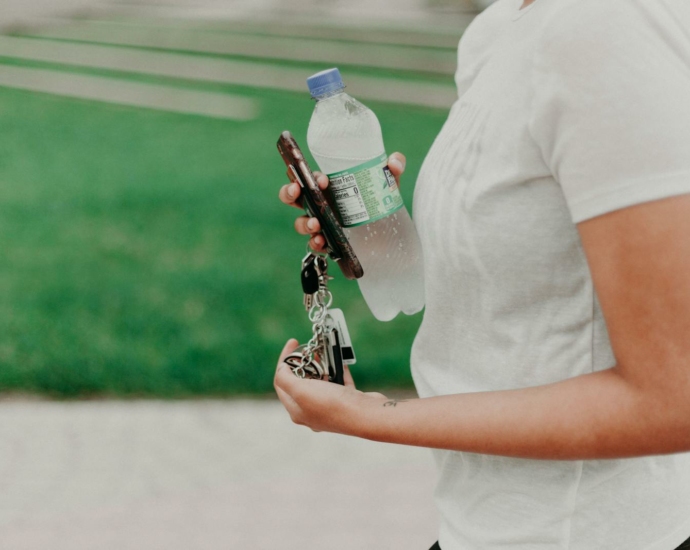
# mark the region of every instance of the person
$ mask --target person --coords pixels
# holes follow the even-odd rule
[[[690,139],[690,3],[685,0],[499,0],[475,19],[460,41],[456,79],[458,98],[422,166],[415,190],[413,210],[424,252],[426,310],[412,349],[411,368],[420,398],[402,401],[357,391],[350,375],[346,387],[295,378],[282,360],[298,343],[291,339],[285,346],[275,374],[275,389],[294,421],[316,430],[433,449],[440,473],[435,498],[440,514],[439,546],[444,550],[670,550],[689,547],[690,501]],[[301,217],[295,224],[317,250],[324,245],[317,226]],[[279,194],[283,202],[293,205],[299,190],[286,185]],[[405,158],[397,153],[390,162],[398,177]]]

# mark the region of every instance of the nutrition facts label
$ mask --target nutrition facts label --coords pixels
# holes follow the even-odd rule
[[[329,178],[331,187],[343,225],[347,227],[362,223],[367,221],[371,218],[368,213],[354,174],[345,175]]]
[[[384,153],[382,156],[348,170],[328,175],[330,181],[330,185],[342,223],[344,227],[351,227],[372,222],[387,216],[403,206],[403,202],[396,182],[387,166],[387,157]]]

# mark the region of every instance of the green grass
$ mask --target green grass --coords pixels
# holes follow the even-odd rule
[[[291,230],[296,211],[279,204],[276,193],[284,181],[284,167],[274,146],[281,130],[290,129],[303,144],[312,104],[307,95],[222,86],[225,90],[252,96],[261,102],[261,118],[247,124],[72,100],[0,88],[0,392],[27,391],[62,397],[105,395],[178,397],[196,395],[238,395],[270,392],[276,356],[288,336],[306,340],[311,330],[300,302],[299,265],[305,249],[305,240]],[[352,369],[363,388],[409,387],[409,350],[421,316],[401,317],[390,323],[375,322],[360,296],[356,284],[337,275],[331,290],[347,316],[360,363]],[[409,157],[402,193],[410,206],[414,180],[424,156],[445,118],[445,112],[371,103],[381,120],[388,151],[401,150]]]
[[[86,40],[43,36],[20,33],[16,33],[12,36],[49,43],[62,43],[106,46],[114,49],[161,53],[178,54],[200,58],[222,59],[249,62],[255,65],[263,65],[268,68],[281,67],[303,68],[315,72],[323,70],[326,65],[322,62],[315,62],[279,57],[274,58],[204,52],[182,49],[149,47],[110,43],[103,43]],[[443,84],[454,86],[454,75],[428,71],[428,72],[342,63],[337,64],[343,73],[361,76],[381,77],[411,82]],[[34,66],[49,65],[54,64],[41,62],[3,58],[2,63]],[[104,72],[100,69],[84,68],[74,66],[70,70],[85,72]],[[395,46],[402,50],[413,46]],[[373,44],[371,50],[375,52],[377,44]],[[437,50],[446,53],[448,50]]]

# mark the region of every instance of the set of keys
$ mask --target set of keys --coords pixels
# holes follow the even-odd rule
[[[343,312],[339,309],[330,309],[333,299],[332,293],[328,289],[328,281],[333,278],[328,275],[328,257],[309,252],[302,261],[301,280],[304,296],[303,304],[312,324],[312,337],[308,343],[299,347],[285,359],[295,375],[302,378],[325,380],[344,385],[344,365],[354,364],[356,360]]]

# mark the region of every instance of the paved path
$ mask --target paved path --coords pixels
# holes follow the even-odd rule
[[[372,44],[367,42],[343,42],[327,39],[258,35],[241,33],[213,32],[203,28],[177,28],[167,25],[136,23],[124,23],[120,21],[80,21],[69,25],[46,29],[39,34],[47,38],[161,50],[184,51],[203,54],[243,56],[258,59],[316,62],[334,65],[349,64],[378,68],[427,72],[449,75],[453,75],[457,66],[457,43],[461,30],[459,30],[454,47],[443,50],[384,44],[376,44],[372,49]]]
[[[101,4],[101,0],[0,0],[0,29],[7,28],[21,27],[34,24],[48,16],[78,12],[82,10],[91,8],[97,5]]]
[[[154,86],[131,83],[118,72],[125,72],[190,80],[304,92],[304,79],[315,70],[283,64],[281,58],[321,64],[348,64],[410,72],[410,79],[373,75],[349,75],[348,83],[357,98],[446,109],[457,99],[451,78],[456,66],[456,45],[459,35],[472,19],[474,12],[455,8],[445,15],[429,8],[425,0],[329,0],[129,0],[50,0],[4,0],[0,16],[0,30],[13,22],[26,25],[27,38],[0,36],[1,57],[60,64],[65,76],[40,68],[26,69],[6,68],[0,78],[0,85],[80,98],[224,118],[253,118],[259,110],[258,102],[221,93],[178,89],[165,81]],[[113,70],[108,79],[74,74],[70,66]],[[69,19],[80,8],[86,10],[78,20]],[[431,73],[447,77],[446,81],[426,77]]]
[[[282,407],[275,401],[101,402],[72,403],[0,401],[0,548],[11,550],[369,550],[426,550],[435,537],[436,521],[431,501],[433,481],[431,456],[427,450],[394,446],[314,432],[292,425]]]
[[[304,92],[306,79],[313,71],[309,69],[282,66],[274,64],[259,64],[248,61],[214,58],[156,51],[147,51],[90,44],[76,44],[34,39],[0,36],[0,56],[29,60],[68,64],[76,66],[187,79],[194,81],[223,83]],[[455,88],[451,85],[428,82],[405,81],[377,76],[350,75],[347,82],[353,94],[364,100],[376,100],[448,109],[457,96]]]
[[[408,22],[410,26],[443,27],[458,20],[464,20],[462,14],[477,13],[478,4],[473,0],[374,0],[129,0],[125,2],[114,0],[102,0],[102,4],[111,10],[115,9],[120,13],[203,20],[246,20],[271,16],[289,19],[297,15],[302,20],[323,18],[343,24],[354,24],[359,27],[368,25],[380,27],[383,22],[394,22],[402,25]],[[475,0],[478,2],[489,3],[494,0]]]
[[[317,20],[355,26],[359,28],[370,26],[381,27],[383,22],[393,22],[400,27],[417,28],[421,26],[437,30],[465,24],[479,8],[485,7],[495,0],[437,0],[433,4],[426,0],[2,0],[0,12],[0,28],[7,26],[40,24],[46,17],[75,14],[113,14],[213,21],[224,20],[246,20],[271,18],[288,19],[297,16],[302,21],[312,21]]]
[[[108,77],[73,74],[57,71],[0,65],[0,86],[73,98],[98,101],[116,104],[223,119],[242,120],[252,120],[258,116],[259,102],[250,98],[224,93],[218,93],[183,89],[155,84],[131,82]]]

